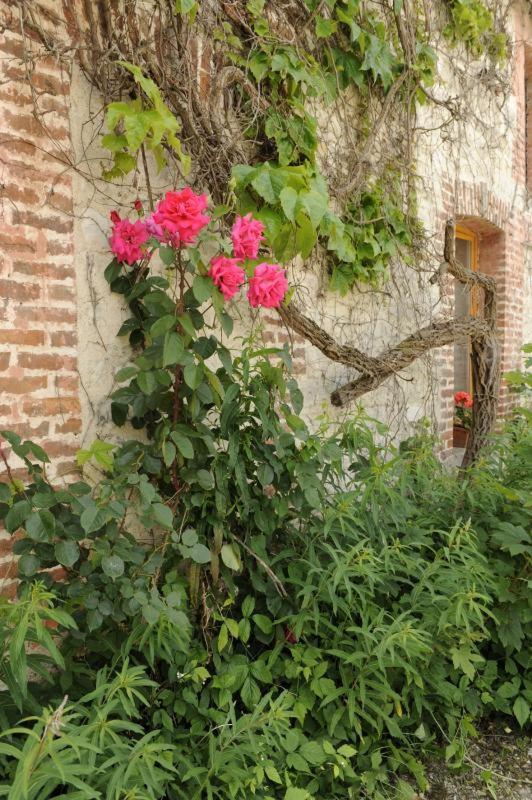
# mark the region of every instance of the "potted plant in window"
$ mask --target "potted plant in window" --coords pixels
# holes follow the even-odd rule
[[[473,400],[470,394],[464,391],[457,391],[454,396],[455,407],[454,412],[453,439],[453,445],[456,447],[464,447],[466,446],[472,421],[472,414]]]

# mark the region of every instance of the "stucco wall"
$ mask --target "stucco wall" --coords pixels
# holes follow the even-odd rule
[[[393,268],[393,279],[379,291],[357,290],[342,298],[329,292],[323,269],[312,264],[290,266],[291,282],[300,288],[299,295],[305,308],[341,341],[352,342],[373,355],[418,327],[453,311],[448,292],[429,285],[428,278],[441,259],[444,223],[450,216],[465,217],[480,236],[480,268],[497,275],[500,282],[500,331],[503,342],[503,370],[517,366],[524,322],[530,318],[530,276],[526,280],[525,255],[530,259],[530,213],[525,182],[524,101],[524,42],[529,35],[530,20],[522,10],[512,17],[513,55],[508,67],[509,92],[476,78],[475,67],[459,49],[440,56],[440,79],[445,85],[445,94],[451,95],[467,73],[469,113],[466,118],[446,125],[449,114],[445,108],[428,104],[419,111],[416,137],[419,211],[429,241],[421,261],[408,267],[397,261]],[[75,228],[74,233],[78,308],[79,364],[84,441],[98,435],[117,435],[109,421],[108,395],[113,388],[113,372],[127,360],[129,347],[115,338],[121,314],[120,300],[110,295],[102,273],[109,259],[106,237],[109,229],[108,215],[115,201],[129,209],[135,196],[145,197],[143,186],[124,186],[120,191],[77,173],[74,177]],[[366,411],[390,424],[393,435],[402,437],[411,432],[414,423],[426,415],[438,423],[440,433],[450,446],[452,418],[452,347],[434,352],[362,399]],[[351,376],[348,370],[327,360],[319,351],[296,337],[294,341],[295,368],[306,398],[305,413],[311,420],[325,411],[329,416],[351,414],[352,410],[333,411],[328,401],[329,393]],[[70,114],[73,147],[78,163],[92,164],[92,175],[98,175],[99,160],[103,155],[96,143],[101,120],[97,116],[89,126],[88,119],[101,107],[101,100],[76,68],[72,74]],[[290,337],[274,314],[259,313],[251,320],[245,307],[235,310],[245,318],[237,328],[239,334],[251,324],[262,326],[265,341],[283,344]],[[331,112],[319,115],[321,141],[326,143],[343,130],[341,121]],[[322,145],[321,154],[325,170],[330,163],[331,149]],[[494,252],[493,235],[504,235],[505,247]],[[154,177],[156,194],[165,189],[165,175]],[[441,89],[438,85],[432,91],[436,97]]]

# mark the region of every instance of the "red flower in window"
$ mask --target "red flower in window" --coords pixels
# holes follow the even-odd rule
[[[459,391],[455,393],[454,398],[455,405],[464,408],[471,408],[473,405],[473,400],[471,396],[468,392],[463,391]]]

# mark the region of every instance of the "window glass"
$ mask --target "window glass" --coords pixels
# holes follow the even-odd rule
[[[469,345],[468,341],[454,343],[454,390],[471,392],[471,381],[469,357]],[[454,285],[455,317],[468,316],[471,312],[471,292],[469,287],[456,280]],[[455,238],[456,258],[463,266],[471,268],[472,242],[461,238]]]

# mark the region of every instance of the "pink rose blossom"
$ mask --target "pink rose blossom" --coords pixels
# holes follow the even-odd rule
[[[162,226],[154,221],[153,216],[152,214],[145,218],[145,222],[146,228],[150,236],[155,238],[161,242],[165,240],[165,232]]]
[[[208,273],[214,283],[221,292],[226,300],[232,299],[237,293],[245,278],[244,270],[238,266],[238,259],[234,258],[229,258],[221,255],[212,259]]]
[[[209,217],[202,213],[207,206],[208,200],[206,194],[196,195],[189,187],[185,187],[181,192],[168,191],[164,198],[158,203],[156,211],[152,214],[153,222],[162,228],[167,239],[175,246],[193,244],[199,233],[210,221]]]
[[[250,213],[243,217],[237,217],[232,228],[232,239],[235,258],[236,257],[240,259],[247,258],[256,258],[263,238],[264,225],[258,220],[254,219]]]
[[[255,268],[253,277],[249,280],[248,301],[252,307],[256,307],[275,308],[279,307],[288,289],[288,282],[286,278],[285,271],[278,265],[262,263]]]
[[[127,219],[121,219],[117,212],[113,211],[110,216],[114,224],[112,234],[110,238],[110,247],[119,262],[125,262],[130,265],[134,263],[146,255],[143,246],[149,238],[149,235],[145,225],[141,220],[137,220],[133,223]]]

